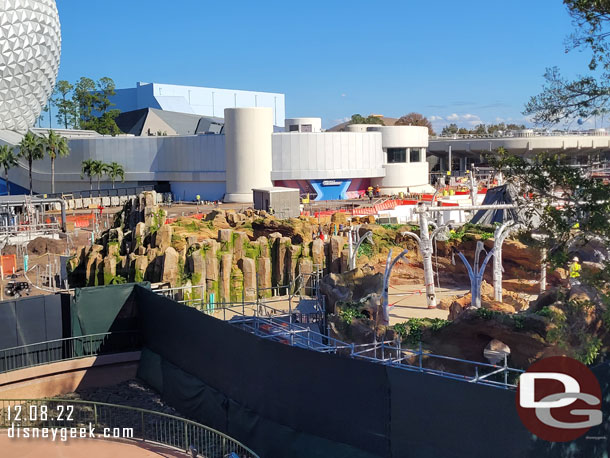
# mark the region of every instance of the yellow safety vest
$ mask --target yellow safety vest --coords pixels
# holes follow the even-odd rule
[[[581,265],[577,262],[573,262],[570,267],[569,272],[570,270],[570,277],[575,278],[579,277],[580,275]]]

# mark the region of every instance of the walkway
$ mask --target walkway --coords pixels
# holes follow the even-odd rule
[[[3,458],[37,458],[41,457],[50,458],[115,458],[119,457],[140,458],[156,458],[163,457],[168,458],[187,457],[185,453],[147,443],[136,441],[122,442],[97,439],[72,439],[68,438],[66,442],[58,441],[53,441],[49,439],[35,439],[9,438],[6,431],[1,431],[0,436],[0,449]]]

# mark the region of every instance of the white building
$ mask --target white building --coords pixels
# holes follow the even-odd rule
[[[121,163],[125,169],[125,181],[117,186],[132,186],[161,183],[169,185],[177,200],[192,200],[198,194],[205,200],[252,201],[251,189],[275,185],[296,188],[318,200],[355,198],[364,194],[369,186],[380,186],[382,193],[415,192],[427,190],[428,165],[425,161],[427,142],[426,127],[355,126],[356,132],[320,132],[321,118],[297,118],[286,121],[289,132],[273,133],[273,111],[269,108],[254,107],[250,108],[227,108],[224,112],[224,129],[222,134],[158,136],[130,136],[108,137],[93,133],[64,131],[59,133],[69,137],[70,156],[56,159],[56,191],[65,192],[89,189],[88,179],[81,178],[81,162],[88,159]],[[49,159],[33,163],[34,190],[39,193],[50,192],[51,176]],[[25,188],[28,183],[28,168],[25,161],[9,171],[9,181]],[[0,136],[0,142],[18,144],[19,134],[9,138]],[[102,177],[102,188],[111,188],[111,183],[108,177]]]
[[[225,108],[252,107],[267,107],[273,109],[273,125],[278,126],[283,126],[285,121],[285,94],[251,91],[165,84],[138,82],[135,88],[117,89],[115,96],[109,98],[122,113],[147,108],[154,108],[172,112],[178,112],[213,117],[223,117]]]

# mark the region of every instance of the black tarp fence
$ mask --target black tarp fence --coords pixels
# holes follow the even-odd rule
[[[62,343],[58,340],[68,336],[70,319],[69,310],[69,298],[65,295],[52,295],[21,298],[9,301],[0,302],[0,372],[24,366],[46,363],[62,352]],[[43,346],[33,345],[34,343],[56,341]],[[7,350],[17,347],[23,347],[27,347],[15,350]]]
[[[593,368],[602,388],[604,422],[576,441],[560,444],[538,440],[525,429],[516,413],[514,392],[298,348],[263,339],[150,291],[148,284],[141,286],[131,284],[81,289],[62,311],[60,296],[40,297],[31,302],[0,303],[0,341],[3,345],[44,340],[57,335],[133,331],[140,332],[144,345],[137,375],[158,391],[164,400],[183,415],[222,431],[247,445],[264,458],[287,457],[348,457],[361,458],[384,457],[452,458],[465,457],[559,457],[566,458],[607,456],[610,433],[610,365],[606,364]],[[117,350],[126,348],[120,342]]]
[[[246,444],[264,457],[361,456],[406,457],[514,457],[527,455],[530,437],[516,414],[514,392],[476,385],[323,353],[292,347],[263,339],[148,291],[138,289],[145,352],[140,365],[139,376],[161,391],[164,398],[181,412],[225,432]]]

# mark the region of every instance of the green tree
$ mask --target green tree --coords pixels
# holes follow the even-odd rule
[[[446,136],[454,135],[458,133],[459,129],[457,125],[458,124],[452,123],[447,126],[445,126],[442,130],[441,135]]]
[[[44,157],[44,146],[40,139],[31,132],[27,132],[19,144],[19,151],[18,156],[28,161],[29,179],[29,184],[30,194],[33,194],[32,173],[32,169],[33,161],[43,159]]]
[[[67,141],[65,138],[59,135],[54,130],[49,130],[48,136],[41,139],[45,150],[51,161],[52,188],[51,192],[55,194],[55,159],[58,157],[67,157],[70,153]]]
[[[532,117],[535,124],[550,125],[563,121],[580,117],[586,118],[607,113],[610,100],[610,47],[607,40],[610,35],[610,2],[606,0],[563,0],[575,26],[575,31],[567,39],[566,51],[588,49],[591,53],[588,69],[590,73],[572,80],[564,78],[557,67],[547,68],[544,77],[546,81],[540,94],[532,97],[526,105],[523,113]]]
[[[94,174],[97,178],[97,189],[100,190],[101,188],[101,178],[108,173],[109,167],[109,165],[101,161],[95,161],[94,170]]]
[[[116,162],[113,162],[107,165],[107,175],[111,178],[112,182],[112,188],[115,189],[115,179],[120,178],[122,183],[124,181],[125,173],[124,168],[122,165]]]
[[[8,145],[0,145],[0,168],[4,169],[5,180],[7,188],[7,194],[10,195],[10,186],[8,177],[8,173],[10,169],[18,164],[17,159],[14,153],[13,148]]]
[[[79,119],[79,127],[82,129],[86,128],[86,124],[91,122],[94,117],[93,114],[97,100],[96,86],[94,80],[86,77],[81,77],[74,86],[73,99],[74,105],[77,107]]]
[[[487,130],[487,128],[485,124],[478,124],[473,131],[471,131],[472,134],[479,135],[484,135],[488,133]]]
[[[102,162],[97,160],[91,159],[86,160],[82,161],[81,168],[81,179],[83,179],[85,175],[89,178],[90,184],[90,190],[93,190],[92,180],[96,173],[99,168],[99,164],[97,164]]]
[[[83,129],[94,130],[103,135],[117,135],[122,133],[116,124],[115,118],[119,115],[120,111],[116,109],[110,109],[114,104],[110,101],[110,97],[115,95],[115,83],[111,78],[107,77],[102,78],[96,82],[89,78],[81,77],[74,87],[72,105],[77,108],[79,128]]]
[[[55,89],[55,104],[57,108],[57,120],[61,126],[62,123],[65,129],[72,127],[76,127],[77,109],[73,99],[67,96],[74,90],[74,86],[66,80],[61,80],[57,82]]]
[[[372,124],[385,125],[385,124],[382,118],[378,116],[373,116],[371,115],[365,118],[359,114],[353,114],[349,123],[350,124]]]
[[[399,118],[394,125],[399,126],[423,126],[428,128],[428,132],[430,136],[435,136],[436,134],[434,131],[431,123],[426,117],[419,113],[411,112]]]

